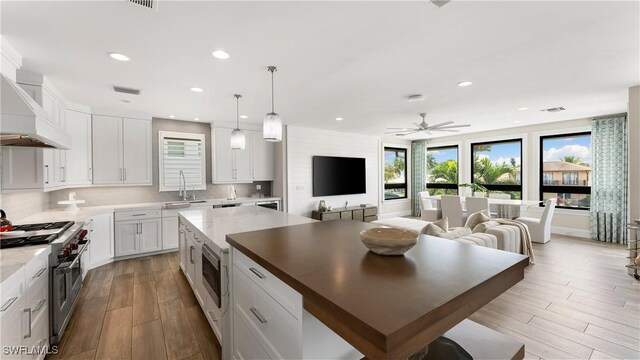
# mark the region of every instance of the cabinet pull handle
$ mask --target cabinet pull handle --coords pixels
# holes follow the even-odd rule
[[[265,279],[266,277],[265,275],[260,272],[260,271],[253,267],[250,267],[249,270],[255,274],[257,276],[262,279]]]
[[[6,301],[0,308],[0,312],[4,312],[5,311],[10,307],[12,306],[14,302],[19,298],[17,297],[13,297]]]
[[[27,308],[23,310],[25,311],[24,312],[28,313],[29,319],[29,324],[28,328],[29,330],[29,334],[22,337],[25,339],[31,338],[32,334],[32,321],[31,308]]]
[[[124,181],[123,176],[124,178],[123,168],[120,168],[120,177],[119,179],[120,181]]]
[[[126,181],[127,177],[126,167],[125,169],[124,167],[124,181]]]
[[[132,214],[131,216],[135,217],[139,216],[143,216],[147,215],[144,213],[140,213],[142,214]]]
[[[94,226],[94,219],[91,219],[90,222],[90,231],[93,232]]]
[[[45,272],[47,268],[46,267],[41,269],[34,275],[33,275],[32,279],[34,279],[38,278]]]
[[[267,323],[267,319],[254,307],[251,307],[250,310],[259,321],[263,324]]]
[[[46,175],[46,182],[44,183],[49,184],[49,165],[45,165]]]
[[[92,168],[90,168],[92,167],[88,168],[88,177],[89,181],[92,181]]]
[[[192,246],[190,246],[190,263],[193,264],[195,263],[193,259],[193,253],[194,247]]]
[[[45,298],[40,301],[37,306],[34,310],[31,311],[34,313],[36,313],[41,310],[45,303],[46,303],[47,299]]]
[[[61,182],[66,182],[66,171],[65,167],[61,167]]]

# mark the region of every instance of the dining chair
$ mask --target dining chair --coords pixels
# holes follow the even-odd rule
[[[486,215],[490,217],[489,203],[489,199],[482,197],[467,197],[465,200],[466,204],[466,208],[467,216],[469,216],[474,213],[481,211],[485,211]]]
[[[540,219],[528,217],[519,217],[515,219],[528,226],[532,242],[543,243],[550,241],[551,227],[552,220],[557,201],[554,197],[553,199],[548,199],[545,203],[545,208]]]
[[[508,206],[495,204],[490,206],[490,210],[492,215],[498,218],[505,218],[509,217],[509,212],[510,208]],[[505,193],[489,193],[489,198],[494,199],[511,199],[511,194]]]
[[[448,217],[448,223],[450,227],[459,227],[463,226],[465,221],[462,209],[461,200],[460,196],[454,195],[441,195],[441,201],[442,217]]]
[[[433,203],[431,199],[428,199],[429,195],[429,191],[422,191],[418,193],[419,197],[419,204],[421,212],[421,220],[426,221],[432,222],[437,221],[440,217],[441,213],[439,209],[433,206]]]

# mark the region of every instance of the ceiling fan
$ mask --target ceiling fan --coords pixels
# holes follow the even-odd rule
[[[387,128],[387,130],[393,130],[389,132],[385,132],[385,134],[396,134],[396,136],[404,136],[420,132],[424,132],[428,135],[431,135],[433,131],[454,132],[458,132],[457,128],[467,127],[471,126],[469,124],[461,125],[449,125],[454,123],[454,121],[448,121],[440,123],[433,125],[428,124],[425,119],[427,113],[422,113],[418,114],[422,117],[422,123],[412,123],[418,127],[414,128]]]

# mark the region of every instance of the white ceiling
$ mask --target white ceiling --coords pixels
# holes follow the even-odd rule
[[[276,108],[286,124],[379,135],[388,127],[404,127],[419,119],[418,112],[427,112],[430,124],[450,120],[471,125],[469,132],[586,117],[626,111],[627,88],[640,84],[640,2],[600,1],[494,1],[488,2],[455,0],[440,9],[425,1],[397,2],[195,2],[158,0],[157,12],[120,0],[55,2],[1,1],[1,32],[23,56],[23,67],[46,74],[69,100],[95,107],[144,112],[157,117],[175,116],[184,120],[227,121],[235,119],[234,93],[243,94],[240,111],[251,118],[241,121],[258,124],[270,109],[270,86],[267,65],[278,65],[276,76]],[[142,96],[116,94],[110,88],[115,85],[142,89]],[[211,51],[221,48],[230,53],[231,59],[222,61],[211,57]],[[108,51],[129,55],[131,62],[116,62],[107,56]],[[405,96],[422,93],[426,99],[421,103],[407,103]],[[568,110],[557,114],[540,113],[539,109],[562,106]],[[462,88],[455,85],[462,80],[473,81],[473,86]],[[196,85],[206,90],[199,94],[188,90]]]

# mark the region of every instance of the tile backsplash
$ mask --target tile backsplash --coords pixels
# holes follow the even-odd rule
[[[85,200],[87,202],[81,206],[92,206],[134,203],[160,202],[167,201],[176,201],[181,199],[177,191],[159,192],[156,186],[137,186],[133,187],[104,187],[78,188],[53,191],[49,193],[48,208],[54,208],[61,207],[56,203],[61,200],[67,200],[70,192],[75,192],[77,199]],[[267,196],[271,195],[271,182],[256,182],[252,184],[234,184],[238,197],[249,197],[256,193],[256,185],[261,185],[262,188],[261,193]],[[196,191],[196,195],[198,199],[219,199],[227,197],[227,185],[214,185],[208,184],[206,190]],[[191,190],[187,193],[191,197]]]
[[[46,210],[49,204],[49,197],[47,193],[39,192],[32,192],[28,193],[4,193],[0,194],[0,208],[4,210],[9,220],[14,221],[24,218],[32,214]]]

